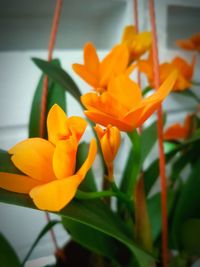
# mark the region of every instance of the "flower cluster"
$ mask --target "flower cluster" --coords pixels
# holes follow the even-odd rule
[[[114,172],[114,161],[120,146],[120,131],[131,132],[142,125],[159,107],[162,102],[172,90],[182,91],[190,87],[195,63],[195,57],[190,65],[180,57],[175,58],[169,63],[164,63],[160,65],[160,87],[149,96],[145,98],[139,85],[130,78],[131,73],[137,68],[146,74],[149,82],[150,86],[154,87],[154,81],[153,66],[151,47],[151,33],[145,32],[137,34],[134,26],[126,27],[120,43],[113,47],[109,53],[100,61],[96,49],[92,43],[87,43],[84,48],[83,64],[73,64],[73,70],[87,83],[91,86],[91,91],[81,96],[80,100],[85,108],[85,114],[89,119],[97,124],[94,128],[97,134],[107,169],[109,182],[113,180]],[[59,211],[73,199],[81,182],[94,161],[97,149],[95,139],[91,141],[88,155],[85,161],[78,171],[76,171],[76,161],[78,145],[81,138],[86,128],[86,120],[75,116],[68,118],[63,111],[58,105],[54,105],[49,112],[47,119],[48,140],[37,137],[28,139],[19,143],[9,150],[12,162],[22,173],[18,174],[3,172],[0,173],[0,187],[4,189],[20,193],[28,193],[38,208],[44,210]],[[177,126],[181,138],[185,138],[188,134],[189,125],[187,120],[183,126],[178,125],[168,130],[165,134],[165,138],[172,137],[175,130],[177,133]],[[145,60],[140,58],[149,50],[149,57]]]

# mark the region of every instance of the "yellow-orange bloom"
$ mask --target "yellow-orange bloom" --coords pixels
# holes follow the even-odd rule
[[[172,125],[168,128],[167,129],[164,133],[164,140],[174,140],[185,139],[189,137],[191,129],[191,121],[192,117],[191,115],[187,115],[183,124],[182,126],[180,123],[176,123]]]
[[[85,112],[86,116],[93,121],[102,125],[106,127],[107,125],[111,124],[117,127],[123,131],[131,131],[136,128],[143,124],[146,119],[156,110],[169,93],[173,86],[176,79],[176,74],[174,71],[160,87],[158,91],[153,94],[145,99],[142,98],[141,90],[137,84],[131,80],[125,75],[121,75],[113,79],[110,83],[106,92],[105,92],[100,95],[94,92],[87,93],[80,98],[83,104],[87,109]]]
[[[200,33],[196,33],[198,34],[195,34],[188,39],[182,40],[177,40],[177,45],[182,48],[186,50],[195,51],[196,51],[200,52]]]
[[[84,80],[93,87],[96,91],[101,92],[105,91],[110,80],[114,76],[118,75],[131,69],[127,70],[129,55],[126,45],[121,44],[114,47],[108,55],[100,62],[95,48],[92,43],[87,43],[84,48],[84,64],[73,64],[72,66],[74,71]]]
[[[38,208],[42,210],[55,211],[61,210],[64,206],[70,202],[75,195],[78,187],[84,178],[88,170],[91,166],[95,158],[97,147],[94,138],[91,142],[89,152],[87,158],[79,170],[74,175],[76,160],[76,155],[78,142],[85,130],[86,126],[86,122],[81,117],[73,117],[67,118],[63,110],[59,106],[54,105],[48,114],[47,125],[48,127],[49,141],[41,138],[33,138],[27,139],[17,144],[9,150],[9,154],[12,154],[11,159],[14,164],[24,175],[0,172],[0,187],[7,190],[19,193],[24,193],[29,194]]]
[[[104,159],[108,169],[108,179],[111,180],[113,179],[113,162],[115,158],[119,148],[120,144],[120,132],[117,127],[116,127],[109,125],[108,125],[106,129],[103,129],[99,126],[97,125],[94,127],[100,141],[102,151]]]
[[[129,52],[129,61],[131,62],[137,59],[146,52],[150,49],[152,42],[152,36],[150,32],[146,32],[136,33],[136,29],[135,26],[130,25],[130,26],[125,27],[121,42],[126,45],[127,45]]]
[[[179,57],[174,58],[171,63],[167,63],[167,62],[161,64],[159,68],[160,74],[160,82],[163,83],[163,82],[172,72],[177,71],[177,78],[175,83],[173,87],[173,91],[182,91],[191,87],[191,80],[193,75],[196,59],[195,55],[192,60],[191,64],[189,64],[183,59]],[[154,87],[153,63],[152,59],[152,55],[150,52],[149,58],[146,60],[140,60],[138,63],[138,67],[140,71],[141,72],[145,73],[148,79],[150,86]]]

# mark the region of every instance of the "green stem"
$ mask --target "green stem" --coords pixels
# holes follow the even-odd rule
[[[140,137],[137,132],[136,130],[130,133],[127,133],[133,147],[134,157],[134,164],[132,170],[130,174],[129,185],[127,189],[127,195],[129,199],[132,199],[135,186],[137,178],[140,172],[141,166],[141,150]]]
[[[76,198],[79,199],[84,199],[86,200],[99,198],[108,197],[114,196],[120,199],[125,202],[129,201],[126,196],[122,193],[112,191],[108,191],[92,192],[85,192],[78,190],[76,194]]]

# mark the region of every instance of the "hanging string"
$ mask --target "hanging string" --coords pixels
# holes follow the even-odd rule
[[[159,154],[159,166],[160,172],[161,186],[161,190],[162,224],[162,255],[163,267],[167,267],[168,263],[168,232],[167,209],[167,192],[165,162],[165,158],[163,142],[163,117],[162,106],[159,107],[157,114],[157,130],[158,134]],[[152,51],[153,53],[153,63],[154,79],[155,89],[158,90],[160,84],[159,69],[158,47],[157,44],[156,21],[155,13],[154,0],[149,0],[150,19],[153,37]]]
[[[134,15],[134,22],[136,33],[139,33],[139,26],[138,11],[138,0],[133,0],[133,5],[134,9],[133,7]],[[141,81],[140,72],[138,69],[137,74],[137,81],[140,88],[141,86]]]
[[[57,30],[58,30],[60,15],[61,14],[62,0],[57,0],[55,9],[54,14],[52,26],[51,31],[48,48],[48,61],[50,61],[52,60],[53,50],[55,45]],[[47,104],[48,86],[48,78],[49,77],[45,76],[43,84],[43,88],[41,104],[41,108],[40,127],[40,137],[43,138],[44,138],[45,133],[46,115]],[[52,240],[53,243],[56,251],[60,250],[59,249],[54,231],[51,228],[50,232]],[[45,212],[45,214],[47,222],[50,222],[50,216],[48,212]]]
[[[138,12],[139,14],[138,9],[138,0],[133,0],[133,5],[134,21],[135,29],[136,33],[139,33],[139,25]],[[140,88],[141,88],[141,78],[139,68],[137,71],[137,82]],[[142,132],[142,127],[141,125],[138,129],[138,133],[141,134]]]
[[[57,0],[53,20],[51,31],[48,48],[48,61],[51,61],[52,59],[53,51],[55,44],[57,31],[58,29],[60,16],[62,4],[62,0]],[[46,116],[46,112],[48,88],[48,80],[47,75],[44,80],[43,87],[42,99],[41,104],[41,108],[40,127],[40,136],[44,138],[45,130]]]

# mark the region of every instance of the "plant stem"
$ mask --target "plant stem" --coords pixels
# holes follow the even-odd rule
[[[114,196],[120,199],[125,202],[129,202],[129,201],[125,195],[121,192],[108,191],[92,192],[85,192],[78,190],[76,194],[76,198],[79,199],[84,199],[86,200],[99,198],[108,197]]]
[[[141,164],[141,150],[140,141],[140,137],[137,132],[136,129],[134,132],[130,133],[128,133],[128,135],[132,144],[134,153],[134,164],[130,175],[129,186],[127,189],[127,195],[129,198],[130,200],[133,196],[133,192],[135,191],[135,186],[137,178],[140,172]]]

